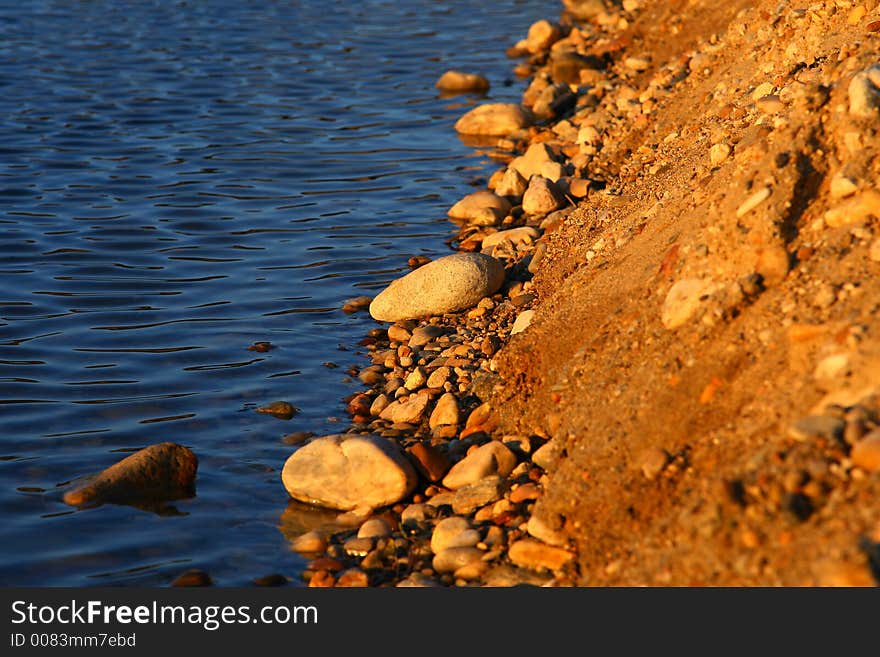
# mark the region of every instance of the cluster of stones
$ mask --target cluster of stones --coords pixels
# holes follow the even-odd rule
[[[458,225],[457,254],[431,261],[413,258],[413,271],[392,283],[374,299],[352,299],[346,310],[368,309],[373,318],[392,325],[372,330],[364,342],[372,364],[352,371],[368,389],[346,399],[353,423],[347,434],[317,438],[295,451],[282,474],[287,490],[296,500],[346,511],[336,522],[294,539],[292,548],[312,558],[303,576],[311,586],[377,586],[556,584],[569,583],[573,558],[562,526],[550,526],[530,513],[560,448],[547,435],[498,436],[492,410],[482,401],[493,382],[492,357],[516,334],[528,329],[536,300],[530,281],[544,254],[544,240],[591,190],[586,165],[601,146],[601,133],[585,121],[596,101],[595,88],[606,60],[589,53],[587,33],[592,28],[539,20],[509,54],[526,59],[517,72],[534,76],[521,104],[490,103],[479,105],[462,116],[454,128],[461,134],[494,138],[503,166],[490,177],[486,189],[469,194],[449,208],[449,219]],[[450,70],[436,84],[444,92],[485,91],[487,83],[482,77]]]

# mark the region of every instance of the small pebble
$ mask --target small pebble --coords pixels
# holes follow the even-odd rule
[[[205,587],[214,585],[212,579],[208,573],[202,570],[196,569],[191,569],[177,576],[171,583],[171,587]]]

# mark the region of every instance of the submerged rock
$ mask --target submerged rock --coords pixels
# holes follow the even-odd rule
[[[67,492],[63,498],[65,503],[76,506],[110,503],[131,504],[145,504],[189,497],[193,494],[198,461],[192,451],[171,441],[152,445],[130,455],[106,469],[90,480]]]
[[[458,133],[473,135],[495,135],[500,136],[513,134],[530,126],[532,122],[531,117],[520,105],[511,103],[490,103],[477,106],[459,118],[454,127]]]
[[[500,288],[505,276],[503,264],[495,258],[479,253],[457,253],[431,262],[393,282],[375,298],[370,307],[370,314],[375,320],[391,322],[439,315],[471,308],[483,298],[492,294]]]
[[[452,70],[449,70],[442,74],[435,85],[439,90],[450,92],[483,92],[488,90],[490,85],[487,78],[479,74],[470,73]]]
[[[316,439],[295,452],[286,462],[282,474],[282,482],[292,498],[311,504],[343,510],[370,509],[394,504],[408,495],[415,486],[418,477],[409,461],[396,443],[376,436],[356,436],[332,435]]]

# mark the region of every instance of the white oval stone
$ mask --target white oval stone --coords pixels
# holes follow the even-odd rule
[[[282,481],[290,496],[305,503],[342,510],[371,509],[396,503],[413,491],[418,477],[409,461],[396,443],[376,436],[356,436],[332,435],[315,439],[297,450],[287,459],[282,472]]]
[[[501,287],[505,276],[503,264],[497,259],[478,253],[457,253],[433,261],[394,281],[374,299],[370,306],[370,314],[375,320],[391,322],[440,315],[473,307],[483,298],[492,294]]]

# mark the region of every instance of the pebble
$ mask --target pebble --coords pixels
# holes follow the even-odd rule
[[[719,143],[712,146],[709,151],[710,161],[713,166],[718,166],[727,160],[731,152],[730,146],[725,143]]]
[[[512,135],[530,126],[532,122],[530,115],[518,104],[508,103],[490,103],[477,106],[466,113],[456,121],[454,128],[460,134],[501,136]]]
[[[425,371],[422,367],[418,366],[409,374],[405,380],[404,385],[409,391],[416,391],[425,385],[427,378]]]
[[[508,168],[518,172],[525,181],[529,181],[533,175],[540,175],[543,167],[548,164],[555,162],[555,157],[553,152],[544,142],[538,142],[530,145],[527,149],[524,154],[515,158],[509,163]]]
[[[477,482],[486,477],[494,475],[507,476],[517,464],[516,456],[500,441],[492,440],[469,453],[465,458],[455,464],[443,480],[443,485],[447,488],[454,490]]]
[[[470,221],[484,217],[486,209],[491,211],[492,221],[487,224],[492,225],[504,218],[511,210],[510,202],[502,196],[486,190],[482,190],[467,195],[457,202],[447,211],[450,218]]]
[[[428,405],[429,399],[428,395],[424,394],[411,395],[406,401],[397,400],[388,405],[378,416],[393,423],[400,423],[417,424],[421,422]]]
[[[508,556],[515,565],[534,570],[547,569],[553,571],[559,570],[572,560],[574,555],[563,548],[551,546],[531,538],[524,538],[513,543],[509,549]]]
[[[591,181],[589,179],[581,178],[568,178],[568,194],[580,199],[589,197]]]
[[[371,416],[376,417],[380,416],[382,412],[391,402],[385,393],[381,393],[373,401],[370,407],[369,412]]]
[[[832,354],[823,358],[818,362],[813,374],[813,376],[816,382],[827,389],[835,387],[851,372],[851,361],[848,353],[842,352],[843,353]]]
[[[467,518],[460,516],[452,516],[439,521],[435,526],[431,537],[430,546],[433,553],[437,554],[448,548],[459,547],[472,547],[477,545],[481,539],[479,532],[475,530]]]
[[[452,547],[435,554],[432,562],[432,566],[435,571],[439,573],[451,573],[469,564],[481,561],[485,552],[475,547]]]
[[[553,181],[541,175],[535,175],[530,179],[528,187],[523,195],[522,204],[523,212],[527,215],[545,215],[561,208],[566,204],[566,200]]]
[[[396,442],[374,436],[354,436],[332,435],[316,439],[294,452],[285,464],[282,473],[282,480],[291,497],[310,504],[343,510],[376,508],[396,503],[411,493],[417,483],[417,476],[412,466]]]
[[[535,312],[534,310],[527,310],[520,313],[516,318],[510,331],[510,335],[514,335],[524,331],[532,322]]]
[[[171,587],[207,587],[213,585],[213,580],[207,572],[199,569],[190,569],[179,575],[171,582]]]
[[[388,329],[387,333],[389,341],[395,342],[406,343],[411,339],[412,335],[409,330],[404,327],[397,324],[393,324]]]
[[[336,586],[341,587],[369,587],[369,579],[366,573],[361,570],[356,568],[352,568],[340,573],[336,582]]]
[[[482,244],[482,248],[493,247],[506,241],[514,245],[531,243],[540,237],[539,231],[533,227],[529,226],[523,226],[515,228],[496,232],[484,238]]]
[[[623,62],[624,66],[629,69],[638,72],[646,71],[650,66],[650,61],[648,58],[640,57],[634,57],[630,56],[625,58]]]
[[[736,217],[741,217],[755,209],[770,197],[771,193],[771,188],[764,186],[759,189],[742,202],[736,211]]]
[[[874,189],[868,189],[851,197],[827,211],[824,216],[825,223],[832,228],[864,222],[871,216],[880,217],[880,192]]]
[[[483,577],[490,568],[490,564],[483,560],[478,561],[474,561],[463,566],[454,571],[454,578],[457,580],[463,580],[468,581],[477,580]],[[484,554],[483,559],[487,558]]]
[[[532,455],[532,462],[546,471],[553,469],[561,456],[563,449],[562,442],[558,439],[551,439],[535,451]]]
[[[505,278],[504,265],[496,259],[480,253],[457,253],[433,261],[394,281],[376,297],[370,307],[370,314],[375,320],[392,322],[407,319],[438,315],[472,308],[483,298],[491,295],[500,288]]]
[[[387,521],[382,518],[376,517],[369,519],[362,524],[359,529],[357,535],[358,538],[382,538],[390,536],[392,532],[391,528]]]
[[[785,105],[781,100],[779,96],[774,94],[769,94],[759,98],[756,102],[756,106],[758,110],[765,114],[777,114],[785,110]]]
[[[429,426],[432,430],[441,425],[458,425],[460,420],[458,402],[456,396],[447,392],[440,397],[429,419]]]
[[[498,476],[487,476],[474,483],[463,486],[456,490],[451,503],[454,512],[458,514],[470,514],[479,508],[496,501],[502,497],[507,487],[507,480]]]
[[[880,65],[874,65],[855,74],[848,87],[849,113],[855,117],[868,119],[877,117],[878,107],[880,107]]]
[[[649,447],[640,454],[638,461],[638,466],[645,478],[649,480],[655,479],[662,471],[665,467],[668,461],[668,455],[666,451],[660,448],[654,447]]]
[[[412,348],[420,348],[441,337],[446,334],[446,329],[439,326],[429,325],[415,328],[412,332],[412,336],[407,345]]]
[[[76,506],[89,506],[107,503],[124,504],[146,503],[192,497],[194,490],[198,461],[194,453],[186,447],[170,442],[164,442],[148,446],[130,455],[64,494],[63,500],[66,504]]]
[[[273,587],[284,586],[289,583],[289,579],[285,576],[278,573],[257,577],[252,580],[255,586],[266,587]]]
[[[416,588],[435,587],[439,587],[440,585],[435,579],[418,572],[414,572],[409,575],[398,583],[396,587],[406,588],[409,587]]]
[[[603,61],[596,56],[585,56],[573,51],[564,50],[559,52],[553,52],[550,64],[550,75],[553,81],[577,85],[581,84],[583,75],[599,76]]]
[[[433,389],[438,388],[442,388],[449,379],[451,374],[451,368],[444,366],[439,367],[430,374],[427,381],[427,386]]]
[[[540,488],[536,483],[529,483],[523,484],[513,489],[508,497],[512,503],[519,504],[528,501],[539,499],[543,493]]]
[[[537,21],[530,26],[528,30],[524,45],[527,51],[532,54],[536,54],[544,51],[550,48],[550,46],[560,38],[561,34],[559,26],[545,19]]]
[[[519,198],[523,195],[527,187],[527,180],[514,168],[508,167],[504,172],[500,180],[494,189],[495,193],[501,196]]]
[[[264,406],[256,408],[256,412],[271,415],[280,419],[287,420],[291,419],[300,410],[291,404],[285,401],[276,401]]]
[[[567,535],[561,531],[563,524],[563,520],[560,516],[556,516],[553,522],[548,521],[543,514],[533,513],[527,523],[526,531],[532,536],[546,544],[558,547],[566,546],[568,540]]]
[[[326,539],[319,531],[312,530],[297,537],[290,543],[293,550],[302,554],[322,554],[327,548],[328,544]]]
[[[372,297],[368,296],[360,296],[355,298],[347,300],[343,305],[342,310],[347,313],[353,313],[368,308],[370,303],[372,302]]]
[[[427,521],[436,517],[437,512],[436,507],[422,503],[407,505],[401,513],[400,522],[403,527],[413,530],[418,528]]]
[[[756,271],[762,278],[765,285],[770,286],[781,283],[786,277],[790,269],[790,264],[791,258],[787,250],[781,245],[769,246],[759,250]]]
[[[830,184],[830,194],[833,199],[838,200],[851,196],[858,191],[857,183],[851,178],[838,171],[832,178]]]
[[[315,433],[308,431],[302,431],[298,432],[293,432],[282,437],[282,442],[287,445],[294,446],[301,444],[313,436]]]
[[[369,537],[351,537],[344,542],[343,549],[347,555],[352,556],[365,557],[374,547],[374,539]]]
[[[444,91],[453,92],[484,92],[488,90],[490,86],[489,81],[485,76],[479,74],[463,72],[454,70],[448,70],[442,74],[435,84],[436,88]]]
[[[880,470],[880,432],[876,430],[865,436],[853,446],[850,456],[851,461],[854,465],[870,472]]]
[[[676,329],[687,323],[700,309],[703,304],[716,289],[715,284],[710,279],[687,278],[678,281],[672,287],[667,295],[662,308],[661,317],[662,324],[668,329]]]
[[[317,571],[311,575],[311,576],[308,580],[308,586],[311,588],[329,588],[334,586],[336,581],[335,577],[329,571]]]
[[[451,466],[449,459],[441,452],[433,446],[420,442],[418,442],[407,448],[407,451],[414,460],[415,467],[424,478],[433,483],[441,480],[449,470]]]

